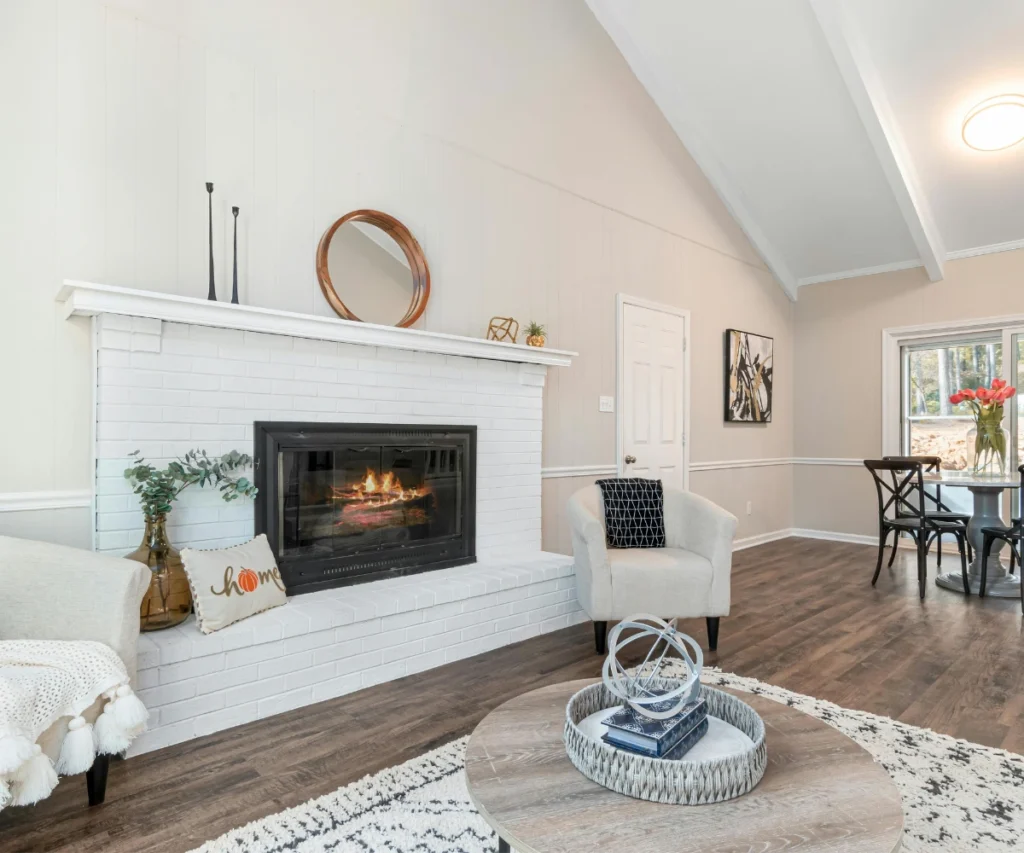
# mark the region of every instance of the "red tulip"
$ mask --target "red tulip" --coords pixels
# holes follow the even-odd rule
[[[1015,394],[1015,388],[1011,386],[1007,386],[1000,389],[998,393],[998,401],[1002,402],[1007,400]]]
[[[989,389],[983,388],[978,388],[976,391],[976,395],[978,400],[983,403],[987,403],[991,401],[993,394]]]
[[[966,387],[965,389],[961,389],[958,393],[962,394],[965,399],[973,400],[977,396],[975,391]]]
[[[949,400],[952,405],[957,405],[963,402],[965,398],[963,394],[958,392],[950,396]]]
[[[1007,383],[1003,380],[999,378],[995,378],[992,382],[991,386],[992,390],[998,390],[1006,387]]]

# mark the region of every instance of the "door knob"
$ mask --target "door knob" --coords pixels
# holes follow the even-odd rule
[[[626,464],[633,464],[637,461],[635,455],[626,455],[624,460]]]

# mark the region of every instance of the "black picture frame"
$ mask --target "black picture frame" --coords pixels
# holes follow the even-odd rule
[[[724,335],[724,419],[727,423],[766,424],[772,422],[774,364],[774,337],[728,327]],[[738,390],[734,392],[733,386],[734,375]]]

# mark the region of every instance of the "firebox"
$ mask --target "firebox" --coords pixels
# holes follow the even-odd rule
[[[475,562],[475,506],[476,426],[260,422],[255,423],[255,480],[259,490],[255,503],[255,531],[267,535],[289,595]]]

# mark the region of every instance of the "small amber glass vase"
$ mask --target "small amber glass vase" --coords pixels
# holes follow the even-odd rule
[[[156,631],[176,626],[187,618],[192,608],[192,596],[179,551],[169,544],[166,529],[166,515],[147,517],[144,537],[138,549],[126,557],[147,565],[151,572],[150,584],[142,601],[140,614],[142,631]]]

